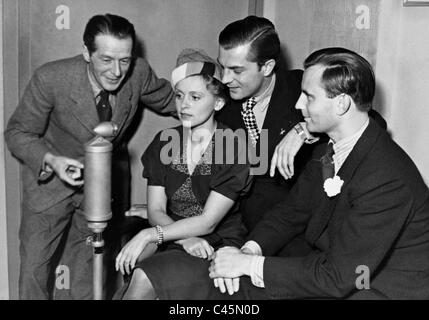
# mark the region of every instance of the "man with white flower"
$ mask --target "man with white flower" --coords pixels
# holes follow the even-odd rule
[[[218,250],[209,270],[210,277],[216,280],[214,286],[226,286],[230,295],[234,294],[234,298],[259,299],[345,298],[354,299],[429,299],[429,191],[415,165],[408,156],[375,121],[368,117],[375,91],[375,77],[371,66],[362,56],[343,48],[329,48],[314,52],[305,61],[301,95],[296,105],[302,112],[310,132],[327,133],[330,142],[318,146],[306,168],[287,198],[264,216],[249,236],[248,240],[241,250],[229,247]],[[309,247],[306,255],[281,257],[275,256],[279,249],[293,240],[299,232],[305,232],[305,239]],[[359,285],[362,278],[361,270],[366,270],[366,286]]]

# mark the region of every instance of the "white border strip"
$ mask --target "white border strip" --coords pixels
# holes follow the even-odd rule
[[[7,243],[7,226],[6,203],[6,192],[5,163],[5,148],[3,132],[4,130],[4,89],[3,66],[3,1],[0,1],[0,300],[9,299],[8,258]]]

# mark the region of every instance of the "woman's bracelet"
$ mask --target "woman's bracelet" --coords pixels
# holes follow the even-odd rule
[[[155,227],[157,234],[157,244],[158,246],[162,244],[164,241],[164,235],[162,227],[160,225],[156,225]]]

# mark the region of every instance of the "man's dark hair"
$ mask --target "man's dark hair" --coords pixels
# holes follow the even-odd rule
[[[304,62],[305,69],[315,65],[320,65],[326,68],[323,72],[321,82],[329,98],[332,98],[344,93],[350,96],[361,111],[369,111],[372,107],[372,102],[375,92],[375,78],[373,70],[370,64],[365,58],[354,52],[344,48],[332,47],[313,52]]]
[[[135,43],[136,38],[134,26],[126,19],[120,16],[109,14],[103,15],[97,15],[92,17],[88,22],[85,28],[83,36],[83,41],[89,52],[91,54],[97,50],[95,43],[96,36],[100,34],[113,36],[119,39],[125,39],[129,37],[133,40],[133,48]]]
[[[272,22],[265,18],[254,16],[249,16],[243,19],[233,22],[226,26],[221,32],[219,36],[219,45],[223,48],[227,50],[243,45],[250,44],[250,48],[247,58],[248,61],[255,62],[261,66],[268,60],[273,59],[277,62],[280,55],[280,43],[278,35]]]

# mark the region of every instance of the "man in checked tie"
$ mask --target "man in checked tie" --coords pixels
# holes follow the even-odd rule
[[[236,298],[259,299],[429,299],[429,190],[412,160],[369,115],[375,91],[375,77],[370,63],[355,52],[342,48],[328,48],[314,52],[305,60],[301,94],[295,107],[302,112],[309,131],[328,134],[329,143],[318,144],[308,165],[302,173],[287,199],[270,211],[256,226],[241,249],[226,247],[218,250],[209,270],[210,277],[227,279],[228,292]],[[285,255],[278,251],[286,244],[291,242],[300,232],[305,232],[305,240],[310,247],[306,254]]]
[[[92,17],[87,24],[83,36],[83,54],[67,59],[51,62],[37,69],[29,83],[17,108],[9,121],[5,134],[9,149],[23,164],[22,176],[24,189],[23,210],[20,231],[21,250],[20,299],[92,299],[92,247],[85,244],[86,237],[91,234],[82,211],[83,201],[82,174],[85,143],[95,137],[94,128],[102,121],[111,121],[118,125],[117,135],[110,139],[113,145],[112,192],[112,202],[113,218],[117,217],[121,210],[128,209],[128,190],[130,173],[125,139],[127,130],[141,102],[161,113],[175,112],[172,88],[168,81],[158,78],[146,60],[133,56],[136,38],[134,26],[123,17],[107,14]],[[63,240],[66,244],[59,264],[68,267],[70,278],[69,286],[56,287],[53,294],[48,287],[48,279],[53,275],[56,265],[51,265],[53,256],[57,254]]]
[[[299,122],[303,121],[300,113],[293,108],[299,96],[302,70],[284,70],[279,68],[280,48],[280,42],[274,26],[268,19],[254,16],[250,16],[244,19],[233,22],[225,27],[219,35],[219,48],[218,61],[223,69],[222,81],[228,86],[232,102],[219,112],[218,120],[224,123],[234,130],[242,129],[246,131],[249,142],[260,154],[261,160],[266,164],[264,172],[254,176],[254,185],[248,197],[242,200],[240,208],[247,228],[251,230],[267,210],[285,197],[296,179],[285,180],[279,173],[270,176],[268,164],[274,153],[277,145],[286,135],[290,131],[286,138],[290,145],[297,145],[298,150],[306,137],[303,130],[301,136],[293,129],[296,124],[301,129]],[[309,153],[303,152],[302,157],[297,159],[296,171],[298,171]],[[263,166],[261,163],[256,165]]]
[[[219,46],[218,61],[223,69],[222,81],[229,87],[230,95],[233,101],[219,112],[218,120],[235,130],[239,129],[246,130],[249,141],[255,148],[263,162],[268,164],[272,158],[272,168],[267,165],[265,170],[254,176],[254,185],[248,196],[241,201],[240,207],[246,227],[251,230],[268,210],[286,197],[300,172],[309,159],[315,140],[308,132],[301,112],[294,107],[300,95],[300,90],[303,70],[287,70],[279,63],[281,53],[279,37],[272,22],[263,17],[249,16],[243,19],[235,21],[226,26],[219,35]],[[298,237],[294,243],[283,249],[287,251],[299,251],[306,250],[306,245]],[[385,127],[386,123],[376,111],[369,112]],[[275,172],[276,165],[280,172]],[[292,169],[295,161],[295,170]]]

